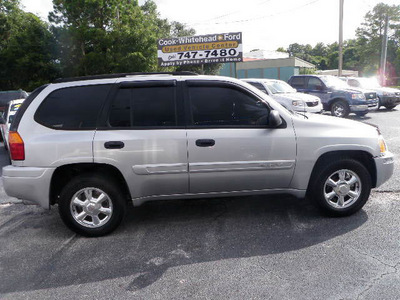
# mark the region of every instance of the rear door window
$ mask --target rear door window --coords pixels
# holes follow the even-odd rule
[[[79,129],[83,130],[94,129],[96,128],[97,120],[100,110],[102,107],[110,89],[111,85],[107,84],[105,85],[96,85],[72,87],[60,89],[49,94],[39,107],[35,115],[35,120],[39,123],[47,127],[58,129],[72,130]]]
[[[160,86],[142,87],[138,86],[133,88],[119,88],[112,102],[108,118],[108,126],[119,128],[164,128],[177,126],[176,89],[174,86]]]
[[[291,82],[290,80],[290,84],[293,88],[300,89],[304,89],[305,83],[305,78],[303,77],[292,77]]]

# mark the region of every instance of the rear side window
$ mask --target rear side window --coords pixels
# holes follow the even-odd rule
[[[112,103],[108,119],[108,124],[110,127],[123,128],[134,128],[157,127],[161,128],[166,127],[175,127],[177,124],[176,101],[176,91],[175,87],[161,87],[154,86],[150,87],[120,88],[117,93]]]
[[[18,109],[12,122],[10,126],[10,131],[17,131],[20,122],[22,118],[22,117],[29,106],[33,101],[48,85],[47,83],[47,85],[43,85],[37,88],[31,93],[29,95],[24,101],[20,108]]]
[[[96,128],[97,118],[100,110],[105,100],[110,89],[111,85],[93,85],[89,86],[84,86],[65,88],[54,91],[45,99],[39,107],[35,115],[35,120],[44,126],[56,129],[82,129],[84,130]]]
[[[257,88],[263,92],[267,94],[268,94],[268,93],[266,89],[263,85],[264,84],[262,84],[258,82],[247,82]]]
[[[305,85],[305,78],[303,77],[292,77],[292,79],[290,81],[290,85],[295,88],[298,89],[303,89]]]

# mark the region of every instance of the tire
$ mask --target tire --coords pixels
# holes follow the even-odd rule
[[[382,105],[381,103],[381,99],[382,98],[378,97],[378,106],[377,110],[379,110]]]
[[[345,101],[341,100],[336,100],[331,106],[331,115],[334,116],[338,117],[343,118],[347,117],[349,115],[350,111],[349,105]]]
[[[360,117],[366,116],[365,115],[369,112],[356,112],[355,114]]]
[[[311,190],[309,191],[312,199],[317,206],[325,213],[331,216],[338,217],[347,216],[353,214],[361,209],[368,200],[372,186],[370,173],[363,164],[356,160],[352,159],[340,159],[321,167],[317,173],[313,177],[313,181],[310,185]]]
[[[114,182],[95,174],[85,174],[73,178],[62,190],[59,201],[59,213],[65,225],[73,231],[81,235],[89,237],[94,237],[106,235],[116,229],[121,222],[126,211],[126,201],[118,185]]]
[[[391,110],[395,108],[397,105],[387,105],[384,107],[388,110]]]

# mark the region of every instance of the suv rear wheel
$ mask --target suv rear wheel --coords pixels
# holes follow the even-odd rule
[[[73,178],[63,189],[60,195],[59,204],[59,213],[64,223],[72,230],[80,235],[89,236],[101,236],[109,233],[118,227],[123,218],[126,208],[126,201],[117,184],[113,182],[95,174],[85,174]]]
[[[311,187],[311,196],[318,206],[326,213],[332,216],[345,216],[353,214],[362,208],[368,199],[371,188],[371,177],[368,171],[363,164],[353,159],[341,159],[322,167],[316,175],[314,184]]]
[[[336,100],[331,106],[331,115],[333,116],[340,117],[342,118],[347,117],[350,112],[350,110],[349,106],[345,101],[341,100]]]

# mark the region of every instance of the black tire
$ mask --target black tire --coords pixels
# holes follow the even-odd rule
[[[73,178],[62,190],[59,201],[59,213],[65,225],[73,231],[81,235],[89,237],[94,237],[106,235],[116,229],[121,222],[126,212],[126,200],[117,183],[96,174],[85,174]],[[80,203],[90,203],[87,205],[77,205],[72,201],[76,199]],[[86,216],[80,221],[78,217],[80,213]],[[91,201],[103,201],[96,204]],[[106,213],[99,211],[103,209]],[[96,224],[95,218],[99,224]],[[86,201],[90,197],[90,201]],[[84,192],[86,190],[88,194]],[[91,227],[90,223],[93,223]]]
[[[369,112],[356,112],[355,114],[360,117],[366,116],[365,115]]]
[[[347,102],[343,100],[336,100],[331,106],[331,115],[334,116],[344,118],[348,116],[350,112],[350,110],[349,106]]]
[[[331,216],[338,217],[347,216],[353,214],[361,209],[368,200],[372,186],[370,173],[363,164],[356,160],[344,158],[342,159],[336,160],[324,166],[320,166],[318,170],[313,176],[311,184],[309,186],[309,194],[316,205],[325,213]],[[356,177],[357,182],[351,185],[349,184],[345,184],[344,181],[349,182],[354,179],[352,177]],[[344,173],[343,183],[337,184],[342,181],[340,179],[339,171],[345,172]],[[338,185],[334,189],[329,182],[328,184],[328,178]],[[340,196],[343,196],[343,206],[340,207]],[[348,194],[358,194],[358,197],[352,197]],[[332,198],[330,200],[326,199],[333,194]],[[337,183],[335,181],[337,177]],[[347,193],[346,195],[341,195]]]
[[[388,110],[391,110],[395,108],[397,105],[387,105],[384,107]]]

